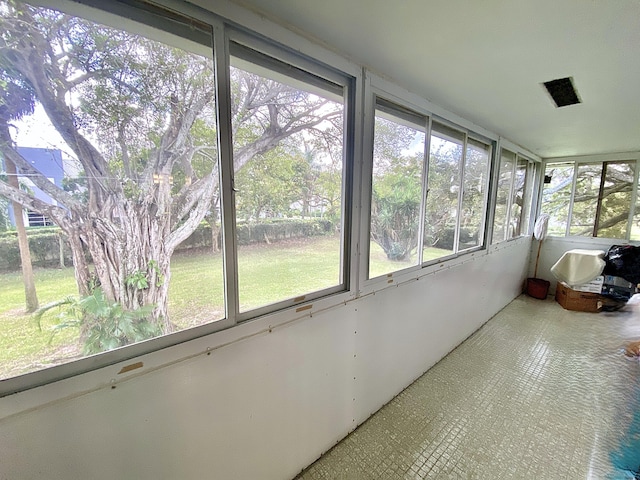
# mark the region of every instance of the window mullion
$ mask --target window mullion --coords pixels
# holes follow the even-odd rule
[[[235,217],[233,150],[231,119],[231,82],[229,64],[229,44],[224,25],[218,23],[214,28],[214,63],[216,83],[215,87],[217,103],[216,112],[217,116],[220,171],[220,175],[222,238],[224,258],[225,296],[226,317],[236,324],[239,310],[237,262],[236,223]]]
[[[465,133],[462,148],[462,154],[459,163],[460,177],[459,175],[458,202],[456,220],[456,227],[454,233],[454,253],[458,253],[459,249],[460,233],[464,188],[464,183],[465,167],[467,152],[467,145],[468,135]]]
[[[596,207],[596,211],[594,221],[594,225],[592,233],[592,237],[598,237],[598,233],[600,221],[602,210],[602,204],[604,193],[604,189],[606,178],[607,171],[608,167],[608,162],[603,162],[603,167],[602,167],[600,183],[598,193],[598,197]]]
[[[576,187],[577,183],[578,173],[580,164],[576,163],[574,165],[573,179],[568,212],[568,216],[566,224],[565,236],[570,236],[570,230],[572,219],[574,202],[575,192]]]
[[[426,209],[429,191],[429,164],[431,139],[432,119],[429,115],[426,120],[425,127],[425,139],[423,160],[422,181],[422,200],[420,210],[418,252],[418,264],[422,265],[423,261],[424,245],[424,234],[426,226]]]
[[[481,224],[479,230],[478,246],[485,246],[490,238],[487,233],[489,222],[489,216],[491,216],[490,200],[491,190],[491,176],[494,152],[495,150],[495,145],[488,144],[489,148],[487,169],[486,170],[486,175],[484,188],[483,203],[485,210],[481,220]]]
[[[630,206],[629,211],[629,216],[627,224],[627,234],[626,239],[629,240],[631,239],[632,230],[633,226],[633,220],[635,216],[636,207],[637,203],[638,187],[638,182],[640,170],[639,165],[640,162],[637,159],[634,163],[634,173]]]
[[[514,154],[512,164],[513,162],[510,179],[510,185],[509,192],[507,200],[505,220],[504,241],[513,238],[509,231],[509,228],[511,224],[511,213],[515,191],[515,180],[517,165],[517,155]],[[501,156],[502,159],[502,153]]]

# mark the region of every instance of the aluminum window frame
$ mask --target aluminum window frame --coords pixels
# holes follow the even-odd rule
[[[638,202],[638,184],[640,172],[640,155],[636,156],[632,154],[617,154],[613,155],[601,155],[590,157],[579,157],[573,160],[567,160],[567,158],[547,159],[544,163],[542,178],[546,173],[548,166],[561,165],[570,165],[573,169],[573,176],[571,186],[570,198],[566,220],[565,234],[561,237],[549,234],[557,238],[571,238],[616,240],[626,242],[632,242],[631,237],[632,226]],[[571,223],[573,216],[574,205],[580,167],[584,165],[600,165],[603,173],[605,164],[619,164],[627,163],[634,166],[634,174],[631,187],[631,198],[629,206],[629,213],[627,217],[626,232],[625,238],[620,238],[593,236],[571,235]],[[542,193],[543,189],[540,185],[540,199],[539,204],[541,210],[543,207]],[[600,183],[606,182],[604,176],[601,176]],[[594,229],[597,228],[596,221],[594,217]],[[602,200],[596,200],[597,204]]]
[[[341,232],[340,283],[336,285],[316,291],[301,293],[293,297],[240,312],[239,301],[238,270],[238,247],[236,239],[235,187],[232,157],[227,167],[231,185],[223,202],[226,214],[233,219],[233,235],[228,235],[226,251],[234,258],[230,262],[234,269],[229,279],[232,283],[234,296],[229,315],[239,324],[271,313],[309,303],[318,299],[350,291],[352,282],[351,273],[352,265],[349,260],[352,256],[352,245],[350,241],[355,215],[352,199],[354,194],[355,133],[356,103],[356,79],[327,65],[324,65],[240,28],[233,26],[226,31],[226,71],[230,70],[233,44],[241,46],[248,55],[256,55],[241,59],[250,63],[274,61],[270,64],[276,68],[264,63],[257,65],[285,78],[320,88],[325,84],[340,85],[343,93],[344,118],[342,172]],[[229,154],[233,157],[233,143]],[[310,78],[311,82],[304,82],[304,78]],[[292,70],[284,70],[289,65]]]
[[[503,238],[499,239],[492,239],[491,244],[496,245],[500,243],[531,235],[541,199],[540,166],[542,162],[513,145],[501,139],[496,158],[496,164],[493,200],[491,222],[492,226],[491,231],[492,238],[495,227],[495,211],[497,204],[497,193],[502,160],[502,152],[506,151],[513,154],[513,165],[511,169],[511,182],[507,201],[506,220]],[[523,196],[523,205],[519,217],[520,234],[514,235],[509,235],[509,227],[513,218],[511,212],[515,197],[516,190],[515,185],[516,173],[519,162],[526,162]]]
[[[494,149],[494,141],[482,134],[458,124],[438,115],[432,115],[432,124],[437,123],[462,134],[464,139],[462,145],[462,153],[459,163],[460,173],[458,187],[458,197],[456,223],[454,236],[453,253],[431,260],[422,263],[423,268],[435,265],[441,264],[446,261],[455,259],[464,255],[487,249],[486,241],[487,237],[487,215],[490,208],[488,204],[489,194],[491,188],[492,168],[492,156]],[[489,152],[487,164],[487,176],[485,180],[483,211],[478,245],[463,249],[459,249],[460,222],[460,214],[464,188],[464,176],[468,144],[469,139],[485,144],[489,147]],[[427,163],[427,168],[429,168],[431,137],[434,130],[432,126],[429,138],[429,149]],[[430,189],[428,186],[427,193]]]
[[[364,100],[364,124],[363,143],[364,149],[360,200],[363,213],[360,218],[360,229],[358,255],[360,262],[358,295],[364,295],[429,274],[434,268],[438,268],[449,262],[468,255],[473,256],[487,249],[489,218],[491,210],[489,203],[491,196],[496,147],[499,137],[492,137],[490,133],[479,128],[469,128],[468,123],[441,113],[438,108],[420,98],[393,85],[371,73],[365,71]],[[369,251],[371,212],[374,125],[377,97],[427,119],[425,149],[419,240],[419,265],[415,265],[369,279]],[[426,220],[425,216],[429,190],[429,162],[434,121],[462,134],[464,139],[461,158],[459,162],[460,172],[458,196],[458,213],[456,217],[454,252],[449,255],[425,262],[423,258],[423,240]],[[469,138],[488,146],[487,174],[484,187],[483,211],[479,234],[478,245],[464,249],[459,249],[460,209],[464,186],[464,168]]]
[[[393,277],[420,270],[422,266],[422,248],[420,248],[423,238],[424,212],[426,195],[425,190],[428,174],[428,155],[431,120],[430,115],[402,99],[378,87],[367,82],[366,94],[364,132],[365,130],[362,178],[362,201],[361,230],[359,254],[361,259],[360,266],[360,284],[365,285],[371,285],[385,283],[389,284],[394,282]],[[395,271],[369,278],[370,246],[371,209],[373,189],[373,160],[375,136],[375,119],[379,99],[383,103],[400,113],[399,118],[402,118],[402,112],[407,112],[415,119],[421,118],[424,122],[423,126],[413,120],[416,126],[424,129],[425,137],[422,166],[421,200],[418,237],[418,259],[415,264]]]

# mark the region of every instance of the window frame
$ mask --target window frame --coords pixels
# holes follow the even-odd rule
[[[235,185],[233,167],[233,139],[228,154],[231,158],[225,162],[229,185],[221,199],[223,218],[228,218],[233,233],[223,236],[226,254],[228,255],[227,282],[233,286],[233,297],[228,297],[228,316],[235,319],[235,323],[242,323],[275,312],[294,307],[337,294],[350,292],[352,246],[349,240],[355,213],[353,209],[351,200],[354,190],[354,183],[355,133],[354,129],[356,113],[355,90],[356,79],[327,65],[321,64],[313,60],[290,51],[282,46],[256,36],[235,26],[226,29],[225,57],[226,63],[225,76],[229,75],[224,81],[230,88],[230,69],[233,44],[237,44],[242,48],[255,52],[256,58],[263,57],[274,59],[273,65],[290,66],[296,70],[293,75],[284,71],[270,70],[282,74],[284,78],[294,78],[303,84],[305,76],[313,80],[315,76],[319,81],[342,86],[344,111],[342,196],[341,228],[340,283],[331,287],[316,291],[303,293],[292,298],[282,300],[245,311],[240,311],[238,277],[238,247],[236,239]],[[229,104],[228,121],[231,126],[230,108]],[[242,60],[251,62],[253,58],[249,57]],[[226,168],[220,168],[223,173]]]
[[[543,165],[541,178],[539,183],[539,192],[538,207],[539,211],[543,211],[544,207],[543,198],[543,179],[549,165],[564,165],[573,167],[573,176],[571,186],[570,198],[566,220],[565,232],[563,236],[548,234],[556,238],[590,239],[596,241],[605,241],[614,240],[620,242],[639,242],[640,240],[632,240],[631,235],[633,219],[638,214],[639,210],[637,206],[639,189],[637,184],[640,180],[640,152],[626,153],[602,154],[586,156],[566,157],[557,157],[545,159]],[[599,165],[603,166],[606,163],[626,163],[635,164],[634,169],[634,176],[631,193],[631,198],[629,208],[629,214],[627,218],[627,234],[625,238],[600,237],[575,235],[571,235],[571,220],[573,216],[574,201],[578,177],[579,167],[583,165]]]
[[[489,218],[492,208],[489,202],[492,196],[495,164],[495,155],[500,137],[462,118],[458,117],[378,76],[367,71],[364,78],[364,99],[362,176],[360,194],[360,202],[362,214],[359,220],[359,259],[358,296],[366,295],[387,288],[416,280],[425,275],[429,275],[447,265],[455,264],[465,258],[488,254]],[[428,119],[425,142],[426,156],[423,167],[426,172],[423,176],[423,194],[421,210],[419,246],[423,241],[426,203],[428,192],[429,168],[428,163],[431,145],[432,123],[436,121],[465,135],[462,163],[465,159],[468,138],[485,144],[490,147],[484,196],[484,211],[482,217],[482,241],[476,246],[457,251],[450,255],[425,262],[422,257],[423,253],[420,247],[420,264],[369,279],[368,273],[370,230],[371,184],[373,161],[373,142],[375,111],[377,97]],[[462,193],[464,178],[462,172],[460,176],[459,203]],[[460,221],[459,214],[456,219],[456,233],[459,229]]]
[[[444,118],[435,115],[432,119],[431,127],[435,123],[442,125],[446,128],[459,132],[463,135],[462,154],[459,160],[459,172],[458,195],[456,223],[454,235],[453,251],[451,254],[421,263],[423,267],[440,264],[448,260],[455,259],[462,255],[486,249],[487,229],[487,216],[490,209],[488,202],[491,186],[491,180],[494,168],[493,163],[493,155],[495,151],[495,142],[489,138],[454,123]],[[489,151],[487,167],[487,176],[485,180],[484,197],[484,209],[481,223],[479,244],[465,249],[459,249],[460,219],[460,213],[463,197],[464,181],[464,177],[468,144],[469,139],[485,144],[489,147]],[[430,156],[431,138],[434,129],[431,128],[429,134],[429,147],[427,163],[427,171],[428,172]],[[427,185],[427,196],[430,189]],[[429,181],[427,173],[427,183]]]
[[[423,236],[424,222],[425,195],[428,173],[428,164],[427,160],[430,142],[429,135],[431,124],[431,117],[425,113],[417,111],[401,100],[377,88],[372,88],[370,100],[367,105],[371,120],[367,123],[366,127],[369,140],[365,142],[366,148],[365,157],[366,173],[362,181],[367,184],[363,186],[363,195],[367,195],[363,217],[367,220],[364,229],[366,233],[366,241],[363,240],[361,251],[362,255],[362,281],[368,283],[376,283],[389,280],[395,275],[421,269],[422,262],[422,251],[421,244]],[[415,263],[410,266],[369,278],[370,270],[370,247],[371,223],[372,215],[371,210],[373,190],[373,168],[375,136],[375,119],[379,104],[378,100],[401,114],[404,110],[417,119],[422,119],[424,124],[415,123],[416,127],[421,127],[425,135],[421,177],[421,202],[418,223],[418,243],[417,252],[418,257]]]
[[[494,245],[532,235],[535,213],[538,209],[541,196],[540,181],[540,160],[535,158],[513,145],[505,142],[501,139],[496,158],[496,162],[493,199],[492,203],[491,232],[491,245]],[[513,165],[510,172],[511,177],[506,209],[506,214],[503,239],[494,239],[498,186],[499,178],[503,155],[503,151],[513,154]],[[516,193],[516,173],[520,162],[526,162],[525,175],[523,187],[523,205],[520,212],[519,219],[520,232],[516,235],[509,235],[509,227],[513,218],[511,213]]]

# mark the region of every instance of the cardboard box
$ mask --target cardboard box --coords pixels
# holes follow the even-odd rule
[[[565,309],[570,310],[588,312],[599,312],[602,308],[604,299],[600,294],[576,291],[571,288],[563,282],[558,282],[556,289],[555,299]]]
[[[593,280],[587,283],[579,285],[572,285],[571,288],[576,291],[595,293],[602,293],[603,284],[605,281],[605,276],[598,276]]]

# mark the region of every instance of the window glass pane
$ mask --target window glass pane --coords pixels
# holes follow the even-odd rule
[[[579,164],[574,197],[574,201],[570,229],[570,235],[579,236],[593,236],[593,230],[596,214],[598,202],[598,198],[602,176],[602,163],[594,164]]]
[[[245,311],[342,284],[341,242],[343,199],[343,130],[345,110],[341,88],[334,85],[331,91],[323,88],[317,78],[295,70],[295,78],[287,75],[288,66],[253,52],[261,65],[233,56],[231,72],[233,147],[236,194],[235,198],[238,251],[238,274],[240,310]]]
[[[460,132],[438,124],[434,124],[430,142],[429,168],[428,177],[429,189],[426,208],[423,258],[424,262],[443,257],[454,253],[455,235],[458,211],[458,201],[460,186],[460,167],[463,151],[464,135]]]
[[[511,207],[511,220],[510,224],[511,232],[510,238],[514,238],[520,236],[522,233],[523,210],[525,200],[527,179],[526,180],[528,162],[524,159],[518,158],[516,164],[515,175],[514,180],[513,195]]]
[[[463,184],[463,190],[458,249],[462,250],[480,245],[482,241],[482,229],[485,210],[485,197],[487,185],[489,162],[491,150],[491,146],[469,138],[467,145]]]
[[[533,198],[535,190],[537,178],[537,169],[539,168],[539,164],[535,162],[528,162],[525,183],[525,187],[523,205],[523,210],[521,224],[521,234],[524,235],[531,233],[530,228],[530,223],[534,201]]]
[[[548,227],[548,234],[558,236],[565,236],[571,195],[574,172],[574,168],[573,164],[546,164],[544,184],[543,189],[541,210],[550,216]]]
[[[422,193],[422,176],[426,136],[423,128],[376,109],[374,140],[370,236],[369,278],[396,271],[417,264],[419,259],[417,254]]]
[[[604,182],[602,188],[602,199],[597,218],[597,229],[596,236],[608,238],[626,239],[627,235],[630,207],[632,199],[632,195],[634,176],[634,164],[630,162],[606,162],[603,167],[604,173]]]
[[[195,37],[207,39],[202,44],[101,12],[98,16],[119,29],[49,9],[4,1],[0,10],[4,43],[1,89],[2,103],[11,109],[0,121],[2,131],[12,122],[15,150],[6,142],[0,147],[6,168],[17,167],[17,176],[0,181],[0,194],[6,196],[19,191],[19,178],[27,178],[34,185],[16,196],[35,225],[53,222],[57,227],[32,228],[26,233],[41,246],[32,259],[38,302],[44,306],[39,319],[40,330],[25,312],[25,296],[19,266],[0,276],[0,337],[10,342],[0,348],[0,377],[5,378],[223,318],[225,312],[222,262],[218,251],[218,176],[211,32],[201,31]],[[13,209],[12,229],[21,213]],[[15,242],[16,232],[6,237]]]
[[[496,201],[493,232],[492,243],[496,243],[512,237],[513,232],[509,225],[509,221],[512,217],[509,211],[508,212],[512,188],[514,165],[516,158],[515,154],[502,148],[496,196]]]

